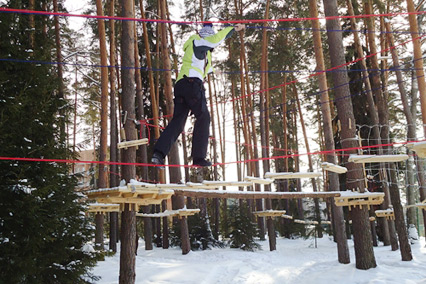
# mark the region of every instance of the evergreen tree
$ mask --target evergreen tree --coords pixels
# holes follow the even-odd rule
[[[256,223],[250,218],[249,213],[249,208],[245,202],[244,202],[239,206],[236,205],[231,207],[228,216],[230,216],[229,220],[231,229],[230,230],[230,239],[229,243],[231,248],[239,248],[243,250],[253,251],[257,249],[260,249],[260,245],[253,240],[259,235],[259,230]]]
[[[81,196],[73,190],[77,180],[69,174],[70,166],[60,163],[5,160],[0,162],[0,283],[86,283],[97,278],[89,274],[89,269],[96,263],[95,255],[83,247],[93,234],[92,229],[84,215],[84,203],[80,202]],[[60,135],[60,124],[59,109],[67,109],[67,101],[58,97],[58,84],[56,66],[49,64],[35,64],[20,62],[13,62],[12,59],[27,60],[54,61],[54,32],[52,19],[36,15],[32,25],[29,15],[8,13],[0,13],[0,58],[12,60],[0,62],[0,156],[5,157],[60,159],[68,159],[73,158],[70,151],[63,143],[59,143]],[[29,9],[28,1],[9,0],[3,6],[12,8]],[[51,9],[49,1],[37,1],[34,10]]]

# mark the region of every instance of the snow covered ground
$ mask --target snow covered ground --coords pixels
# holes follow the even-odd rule
[[[158,284],[173,283],[199,284],[224,283],[245,283],[268,284],[273,283],[288,284],[295,283],[299,284],[312,283],[319,284],[342,283],[370,283],[374,284],[383,283],[407,284],[418,283],[426,283],[426,256],[425,237],[412,246],[414,261],[406,262],[401,261],[400,251],[391,252],[390,247],[381,246],[374,248],[377,264],[377,268],[364,271],[355,268],[353,242],[349,242],[352,263],[345,265],[337,263],[337,247],[327,236],[322,239],[318,239],[318,245],[316,249],[313,239],[306,240],[300,239],[293,240],[277,238],[277,251],[270,252],[267,240],[261,243],[263,250],[255,252],[247,252],[237,249],[230,248],[191,252],[187,255],[182,255],[180,248],[171,248],[167,250],[160,248],[155,248],[151,251],[144,251],[144,241],[140,241],[138,253],[136,260],[136,283],[141,284],[154,283]],[[118,283],[119,267],[119,253],[97,264],[93,272],[103,278],[97,283]]]

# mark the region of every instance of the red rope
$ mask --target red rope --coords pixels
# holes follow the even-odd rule
[[[229,162],[225,163],[217,163],[212,166],[220,166],[229,164],[244,163],[249,163],[259,161],[268,160],[272,160],[295,157],[298,157],[306,155],[315,155],[331,153],[340,152],[350,151],[362,149],[369,149],[374,148],[391,146],[398,145],[403,145],[411,143],[420,142],[426,141],[426,140],[422,140],[418,141],[396,142],[392,143],[375,145],[364,146],[341,149],[329,150],[323,151],[319,151],[307,153],[294,154],[279,156],[274,156],[266,158],[261,158],[242,161]],[[13,157],[0,157],[0,160],[26,161],[29,162],[54,162],[58,163],[91,164],[116,165],[133,166],[158,167],[164,165],[157,165],[145,163],[127,163],[121,162],[99,161],[81,161],[77,160],[57,159],[31,158]],[[196,168],[199,166],[185,165],[166,165],[164,166],[173,167]]]
[[[158,19],[146,19],[125,17],[92,15],[76,14],[56,12],[42,11],[23,9],[4,8],[0,8],[0,13],[7,13],[30,14],[50,16],[75,17],[95,19],[108,20],[133,21],[140,22],[145,22],[166,23],[186,25],[206,23],[206,21],[174,21]],[[349,16],[339,16],[317,17],[286,18],[274,19],[255,19],[241,20],[219,21],[208,21],[210,23],[230,24],[243,23],[252,23],[275,22],[295,22],[317,20],[333,20],[340,19],[359,18],[382,17],[389,17],[425,14],[426,11],[417,11],[415,12],[384,13],[382,14],[365,14]]]

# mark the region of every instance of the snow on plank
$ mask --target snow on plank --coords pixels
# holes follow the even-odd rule
[[[265,174],[265,178],[278,179],[291,179],[310,178],[315,178],[320,177],[323,175],[321,173],[317,172],[288,172],[274,173],[268,172],[266,173]]]
[[[341,174],[347,172],[347,168],[345,167],[333,164],[333,163],[324,162],[321,164],[321,168],[323,168],[325,170]]]
[[[351,154],[349,157],[348,161],[350,162],[359,163],[371,163],[390,162],[399,162],[407,160],[409,156],[404,154],[400,155],[357,155]]]

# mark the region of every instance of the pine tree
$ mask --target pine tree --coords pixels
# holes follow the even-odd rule
[[[84,203],[78,201],[82,198],[74,190],[76,179],[69,175],[70,167],[66,164],[51,162],[38,162],[5,160],[0,162],[0,282],[15,283],[86,283],[97,278],[90,275],[89,270],[95,263],[96,256],[84,249],[84,245],[94,234],[84,215]],[[60,109],[67,111],[67,101],[58,97],[58,85],[56,65],[15,62],[11,61],[0,61],[0,157],[11,157],[62,159],[74,158],[64,144],[59,143],[61,118],[58,114]],[[29,29],[29,15],[1,13],[0,18],[0,58],[5,58],[25,60],[54,61],[54,33],[52,20],[44,17],[34,17],[34,29]],[[29,1],[18,1],[10,0],[4,5],[13,8],[28,9]],[[39,11],[49,1],[38,1],[34,7]]]

